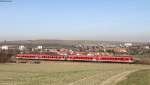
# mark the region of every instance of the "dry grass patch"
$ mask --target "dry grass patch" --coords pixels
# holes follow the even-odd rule
[[[126,71],[137,69],[141,69],[149,66],[140,65],[126,64],[117,64],[91,63],[51,63],[49,64],[0,64],[0,85],[99,85],[104,81],[113,76]]]

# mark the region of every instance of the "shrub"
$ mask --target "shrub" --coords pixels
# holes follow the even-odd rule
[[[139,64],[143,64],[150,65],[150,58],[145,58],[138,61]]]

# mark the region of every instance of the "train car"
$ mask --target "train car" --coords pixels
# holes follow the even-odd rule
[[[17,54],[16,57],[18,59],[23,59],[38,60],[36,59],[43,60],[48,60],[63,61],[65,60],[70,61],[90,61],[101,62],[105,62],[120,63],[133,63],[134,61],[134,59],[130,56],[120,56],[116,57],[110,56],[77,56],[73,55],[65,56],[53,56],[45,54]]]
[[[133,63],[134,61],[132,57],[130,56],[120,56],[116,57],[108,56],[98,56],[97,58],[96,56],[96,61],[105,62],[110,62],[123,63]]]
[[[45,54],[17,54],[16,57],[18,59],[35,59],[48,60],[66,60],[65,57],[66,56],[53,56]]]
[[[92,56],[71,56],[73,55],[69,56],[68,55],[67,60],[76,61],[97,61],[95,60],[97,59]]]

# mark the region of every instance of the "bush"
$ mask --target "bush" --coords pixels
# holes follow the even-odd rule
[[[138,63],[141,64],[150,65],[150,58],[146,58],[139,60]]]
[[[5,53],[0,52],[0,63],[4,63],[12,61],[11,60],[11,56],[12,58],[13,54]]]

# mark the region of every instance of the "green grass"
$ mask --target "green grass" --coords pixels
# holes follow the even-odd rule
[[[132,70],[146,68],[150,66],[139,65],[125,64],[112,64],[88,63],[71,63],[67,62],[65,63],[61,62],[57,63],[52,62],[54,63],[44,64],[0,64],[0,85],[99,85],[104,81],[113,76],[126,71]]]
[[[143,70],[135,72],[128,76],[126,77],[128,78],[118,83],[117,85],[150,85],[150,69],[146,69],[148,70]]]

